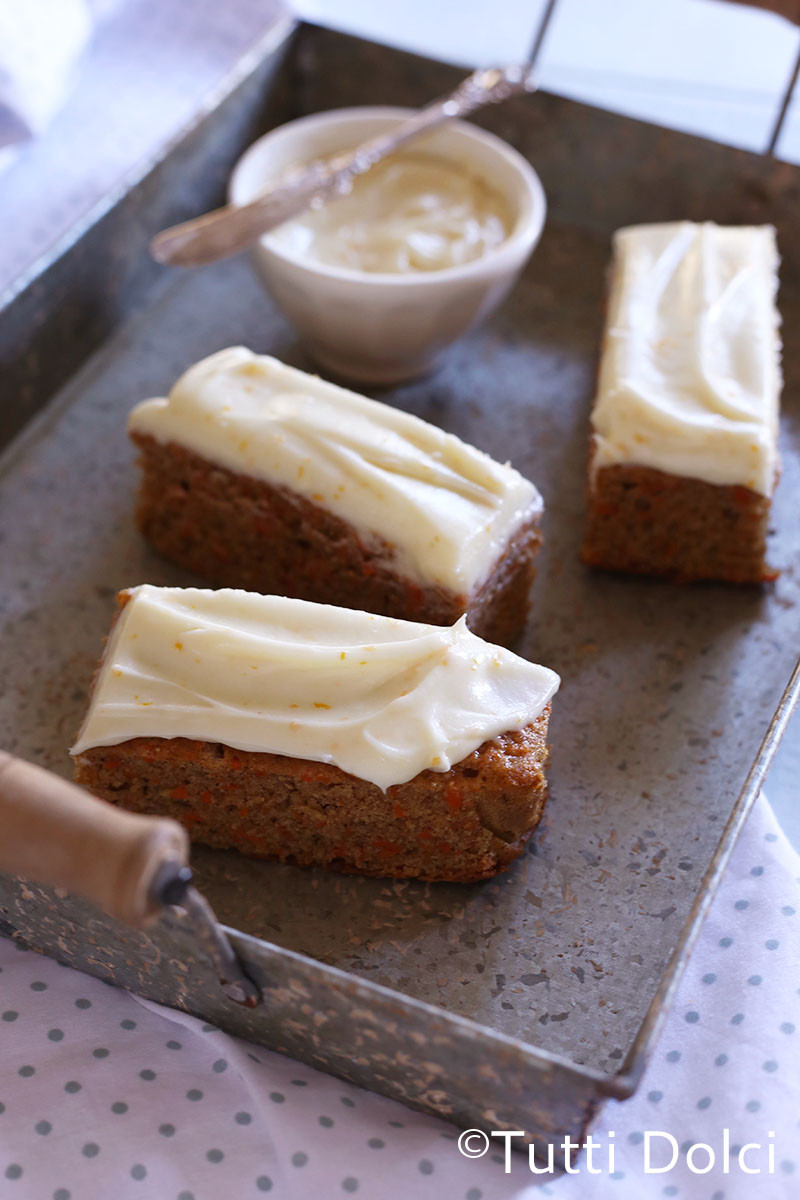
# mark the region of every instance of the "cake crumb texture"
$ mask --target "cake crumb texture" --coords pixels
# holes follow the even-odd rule
[[[766,545],[770,514],[770,499],[741,486],[721,486],[694,479],[675,476],[648,467],[624,465],[599,468],[588,491],[587,522],[581,558],[588,565],[614,571],[665,576],[677,582],[712,580],[734,583],[762,583],[776,579],[776,573],[766,565]]]
[[[469,882],[487,878],[507,868],[522,853],[526,841],[541,818],[547,795],[546,783],[548,706],[528,727],[489,740],[445,773],[426,769],[409,781],[385,790],[348,774],[336,766],[278,755],[234,750],[222,744],[199,742],[184,738],[135,738],[117,745],[87,749],[75,759],[75,780],[93,793],[133,811],[173,817],[185,825],[193,840],[217,848],[236,849],[255,858],[275,859],[304,867],[325,867],[348,873],[439,881]]]
[[[529,591],[535,575],[535,558],[541,543],[538,512],[515,532],[485,580],[469,595],[409,579],[398,567],[394,547],[374,534],[365,540],[355,528],[333,513],[296,492],[223,467],[174,442],[160,443],[148,434],[130,433],[139,450],[143,475],[137,511],[138,528],[159,553],[216,586],[278,594],[438,625],[451,625],[465,612],[472,631],[489,641],[508,645],[519,635],[527,617]]]

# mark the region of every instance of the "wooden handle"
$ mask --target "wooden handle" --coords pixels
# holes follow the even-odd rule
[[[171,819],[141,816],[121,810],[46,770],[0,751],[0,871],[54,887],[62,887],[89,898],[107,913],[135,927],[146,925],[156,918],[161,907],[151,895],[151,886],[158,869],[167,861],[187,864],[189,851],[188,835],[181,825]]]

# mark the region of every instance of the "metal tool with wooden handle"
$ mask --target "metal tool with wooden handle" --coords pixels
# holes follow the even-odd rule
[[[191,886],[192,874],[189,865],[189,839],[182,826],[170,819],[132,814],[94,797],[79,787],[42,768],[0,751],[0,871],[48,886],[65,888],[89,899],[109,915],[137,929],[152,924],[167,905],[181,907],[205,954],[211,959],[227,995],[248,1007],[260,1002],[260,992],[242,970],[226,936],[204,898]]]

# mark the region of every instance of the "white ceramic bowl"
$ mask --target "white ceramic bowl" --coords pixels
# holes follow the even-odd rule
[[[312,356],[332,374],[360,382],[379,384],[397,382],[423,374],[432,367],[438,354],[495,308],[507,293],[540,238],[546,210],[545,196],[537,173],[517,151],[495,136],[465,122],[454,121],[438,129],[418,144],[423,152],[460,165],[504,194],[516,218],[509,237],[481,258],[457,267],[405,275],[359,272],[296,257],[266,237],[255,247],[255,262],[271,295],[299,332]],[[229,196],[233,204],[246,204],[288,168],[349,147],[401,120],[412,110],[393,107],[361,107],[322,112],[287,123],[256,141],[238,162],[230,179]]]

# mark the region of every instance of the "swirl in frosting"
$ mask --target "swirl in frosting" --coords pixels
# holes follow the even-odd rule
[[[383,789],[409,780],[423,770],[446,771],[490,738],[523,727],[540,715],[560,684],[557,674],[472,635],[462,617],[453,627],[430,626],[299,600],[226,589],[163,588],[145,585],[131,590],[109,638],[88,713],[71,754],[140,737],[184,738],[221,743],[245,751],[268,752],[332,764]]]
[[[719,485],[741,485],[768,497],[773,492],[777,468],[777,428],[781,380],[776,295],[778,258],[773,227],[727,227],[685,221],[623,228],[614,237],[614,265],[603,356],[592,420],[595,437],[594,469],[617,464],[634,464]]]

